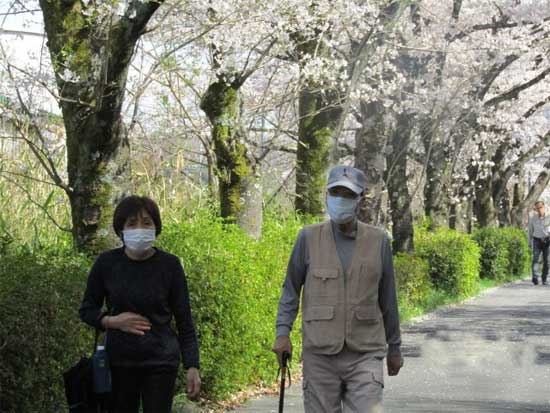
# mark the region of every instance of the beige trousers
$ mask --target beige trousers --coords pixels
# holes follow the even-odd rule
[[[335,355],[324,355],[307,352],[302,353],[303,367],[303,393],[305,413],[383,413],[383,358],[374,356],[368,353],[359,353],[351,351],[345,347],[342,351]]]

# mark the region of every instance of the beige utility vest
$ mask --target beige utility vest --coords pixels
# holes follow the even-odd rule
[[[382,272],[382,243],[384,235],[382,231],[369,225],[358,222],[356,241],[351,263],[347,272],[343,270],[337,251],[331,222],[327,221],[320,224],[310,225],[305,228],[306,241],[310,260],[303,290],[302,305],[302,322],[303,350],[321,354],[335,354],[341,351],[345,343],[352,350],[363,352],[384,351],[386,346],[385,332],[382,315],[378,302],[378,290]]]

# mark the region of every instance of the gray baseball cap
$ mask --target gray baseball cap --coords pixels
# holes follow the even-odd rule
[[[361,170],[348,166],[339,165],[332,168],[329,173],[327,185],[326,189],[329,189],[340,186],[348,188],[359,195],[362,194],[366,187],[366,176]]]

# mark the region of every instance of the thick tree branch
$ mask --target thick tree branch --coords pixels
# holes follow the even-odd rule
[[[510,165],[506,169],[502,175],[495,180],[496,185],[495,186],[494,199],[499,199],[502,195],[508,182],[513,176],[518,171],[530,160],[536,155],[543,151],[547,147],[550,142],[550,131],[548,131],[543,138],[541,137],[540,141],[524,152]]]
[[[153,0],[145,2],[139,1],[134,1],[130,3],[135,6],[136,15],[133,19],[127,16],[124,16],[128,19],[134,21],[132,28],[133,39],[136,40],[142,35],[146,25],[152,16],[161,4],[164,3],[164,0]],[[128,7],[128,12],[131,12],[130,9],[132,7]]]
[[[509,55],[505,57],[503,62],[494,64],[489,70],[489,71],[482,76],[481,85],[480,87],[476,87],[470,94],[478,100],[483,100],[491,86],[501,73],[520,57],[519,55]]]
[[[539,102],[534,105],[527,111],[523,114],[522,118],[525,119],[529,118],[531,116],[537,112],[540,108],[544,106],[548,103],[550,102],[550,95],[543,100]]]
[[[510,18],[508,16],[502,15],[500,20],[496,20],[491,23],[481,24],[474,25],[466,29],[461,31],[452,37],[450,41],[460,40],[466,37],[475,32],[480,31],[489,30],[496,31],[500,29],[513,28],[517,27],[521,25],[534,25],[536,29],[539,25],[535,22],[525,21],[519,22],[510,21]],[[550,20],[550,17],[547,17],[542,20],[546,22]]]
[[[550,158],[544,163],[544,168],[539,174],[535,182],[531,187],[528,194],[524,200],[520,204],[520,208],[524,208],[528,205],[531,205],[537,200],[548,184],[550,180]]]
[[[504,93],[493,98],[484,103],[485,108],[495,106],[505,101],[510,100],[517,99],[520,93],[543,80],[550,72],[550,67],[549,67],[532,79],[522,84],[516,86],[505,92]]]

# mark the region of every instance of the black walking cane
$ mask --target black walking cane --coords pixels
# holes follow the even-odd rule
[[[285,351],[282,354],[282,362],[279,371],[281,375],[280,393],[279,402],[279,413],[283,413],[284,402],[285,384],[286,377],[288,374],[289,383],[289,387],[291,383],[291,379],[290,370],[288,366],[288,362],[291,356],[289,352]]]

